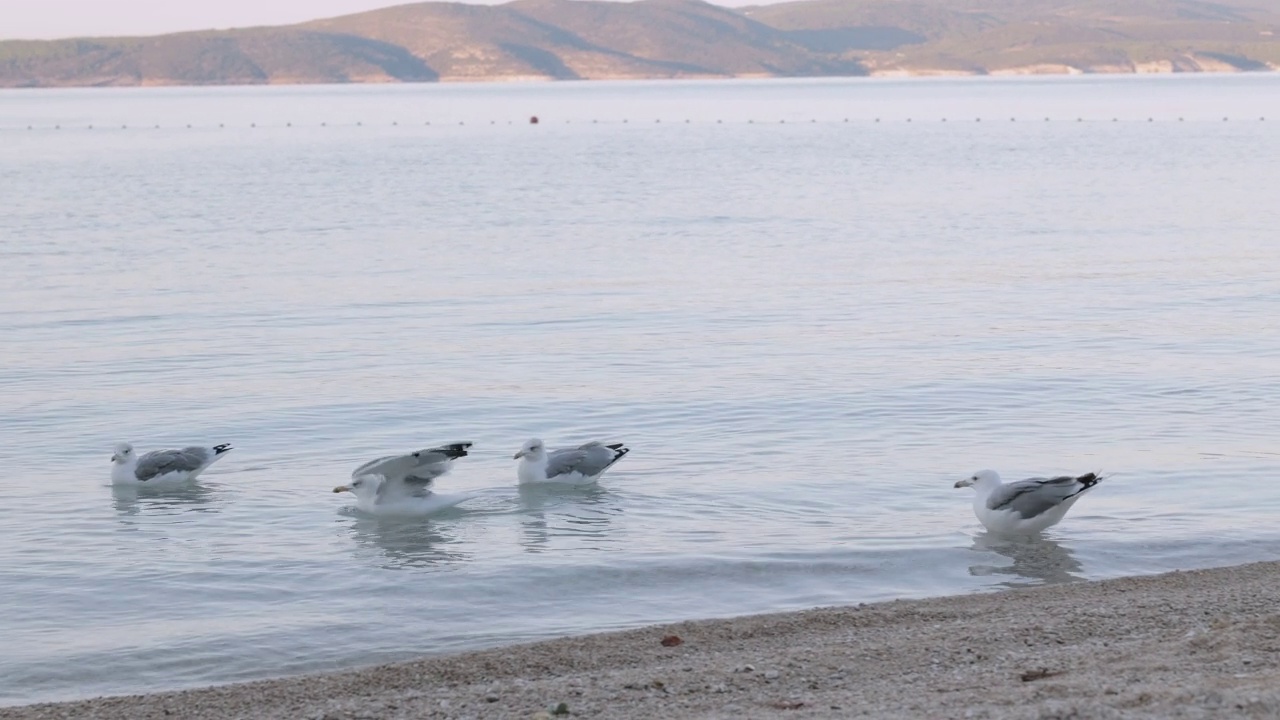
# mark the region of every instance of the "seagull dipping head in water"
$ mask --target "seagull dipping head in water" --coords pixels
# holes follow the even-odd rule
[[[589,442],[576,448],[562,449],[549,452],[541,439],[533,438],[524,443],[513,459],[521,460],[517,469],[519,484],[554,483],[582,485],[594,482],[610,467],[631,450],[620,443],[606,445],[596,441]]]
[[[192,446],[181,449],[153,451],[139,456],[130,443],[120,443],[114,446],[112,458],[112,483],[118,485],[141,484],[173,484],[191,481],[232,448],[230,444],[222,444],[210,447]]]
[[[993,470],[982,470],[955,483],[955,488],[972,487],[976,490],[973,504],[975,515],[991,533],[1010,535],[1038,533],[1058,523],[1083,493],[1097,484],[1102,478],[1098,473],[1090,473],[1079,476],[1037,477],[1006,484],[1001,482],[999,474]]]

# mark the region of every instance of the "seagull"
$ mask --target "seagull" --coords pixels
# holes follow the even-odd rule
[[[176,484],[191,481],[232,448],[231,444],[222,444],[210,447],[192,446],[180,450],[176,449],[153,451],[139,456],[130,443],[120,443],[115,446],[113,455],[112,482],[117,485],[160,484]]]
[[[467,456],[471,441],[447,444],[397,456],[384,457],[363,464],[353,471],[351,483],[333,488],[333,493],[350,492],[357,497],[357,507],[364,512],[381,515],[424,515],[452,507],[474,496],[468,494],[445,494],[433,492],[431,488],[435,479],[449,472],[454,459]]]
[[[997,471],[983,470],[955,483],[956,488],[973,486],[976,492],[973,506],[976,516],[989,531],[998,534],[1030,534],[1037,533],[1059,522],[1082,494],[1103,479],[1097,472],[1079,476],[1037,477],[1006,484],[1002,483]]]
[[[594,441],[572,449],[561,449],[548,453],[542,440],[535,438],[527,441],[515,455],[513,459],[521,459],[517,472],[519,484],[544,483],[555,483],[583,485],[595,482],[610,467],[631,450],[620,443],[607,445]]]

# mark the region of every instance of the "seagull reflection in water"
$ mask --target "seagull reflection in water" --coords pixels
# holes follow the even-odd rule
[[[461,549],[459,539],[448,530],[448,525],[426,521],[421,518],[375,517],[352,513],[350,531],[352,537],[358,546],[376,548],[387,560],[390,567],[432,567],[464,562],[471,559],[472,554]]]
[[[598,485],[580,486],[531,485],[518,486],[518,512],[520,516],[521,536],[519,542],[526,552],[537,553],[550,549],[553,538],[573,538],[590,547],[613,542],[610,527],[615,516],[622,514],[622,508],[610,504],[616,497],[614,492]],[[548,512],[553,513],[548,520]]]
[[[219,512],[219,507],[213,503],[219,498],[218,487],[203,485],[190,485],[178,487],[150,487],[143,485],[112,485],[113,508],[122,516],[135,516],[141,514],[144,510],[151,514],[172,515],[188,512]]]
[[[1013,564],[1000,566],[983,564],[970,566],[969,573],[974,576],[989,576],[1008,575],[1014,578],[998,583],[1006,587],[1014,588],[1084,581],[1082,564],[1075,559],[1071,550],[1054,540],[1040,536],[1020,537],[1004,537],[984,532],[975,536],[971,549],[983,553],[994,553],[1011,559]]]

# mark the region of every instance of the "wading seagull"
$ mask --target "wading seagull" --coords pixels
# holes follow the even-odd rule
[[[129,442],[115,445],[113,456],[112,483],[121,485],[138,484],[177,484],[191,481],[232,448],[231,444],[222,444],[210,447],[194,446],[178,449],[153,451],[139,456]]]
[[[397,456],[390,456],[367,462],[354,470],[350,484],[334,487],[333,493],[350,492],[356,496],[358,509],[374,514],[424,515],[448,508],[474,497],[469,494],[445,494],[433,492],[431,488],[435,480],[450,471],[453,460],[467,456],[472,442],[462,442],[443,445]]]
[[[513,457],[522,461],[518,464],[517,475],[520,484],[545,483],[557,483],[582,485],[594,482],[610,467],[631,450],[620,443],[607,445],[593,441],[576,448],[558,450],[548,453],[542,439],[529,439]]]
[[[973,487],[976,492],[973,506],[976,516],[989,531],[998,534],[1030,534],[1039,532],[1059,522],[1083,493],[1097,484],[1103,478],[1095,472],[1079,476],[1062,476],[1050,478],[1032,478],[1007,484],[1002,483],[997,471],[983,470],[955,483],[956,488]]]

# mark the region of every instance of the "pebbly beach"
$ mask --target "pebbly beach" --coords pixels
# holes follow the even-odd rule
[[[1280,717],[1280,561],[956,596],[681,623],[560,639],[353,670],[173,692],[1,708],[0,720],[79,718],[110,720],[273,718],[336,720],[435,718],[849,718],[1267,718]]]

